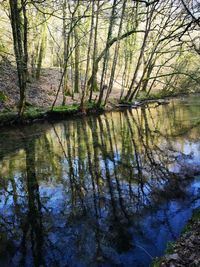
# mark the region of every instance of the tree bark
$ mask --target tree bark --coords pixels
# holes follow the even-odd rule
[[[26,14],[26,4],[24,0],[19,1],[17,0],[9,0],[10,10],[10,19],[12,28],[12,32],[14,49],[15,56],[17,67],[18,79],[20,94],[20,98],[18,107],[19,111],[18,112],[19,116],[22,116],[25,108],[26,94],[27,80],[28,70],[27,72],[28,56],[27,42],[28,26],[28,22]]]

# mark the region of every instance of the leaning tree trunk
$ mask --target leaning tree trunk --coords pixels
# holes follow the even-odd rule
[[[117,41],[114,53],[114,56],[112,66],[111,72],[110,79],[108,87],[107,92],[105,99],[104,105],[106,105],[108,98],[112,90],[113,86],[114,79],[115,75],[116,68],[118,57],[119,50],[120,46],[120,41],[119,39],[121,35],[123,23],[124,13],[125,13],[126,5],[127,0],[124,0],[124,2],[122,6],[122,10],[121,14],[120,23],[118,31]]]
[[[109,50],[107,49],[104,55],[103,66],[101,78],[100,87],[100,92],[98,100],[97,105],[100,106],[103,98],[104,88],[105,88],[103,82],[104,84],[104,80],[106,72],[106,66],[108,62],[109,56]],[[114,0],[113,3],[111,15],[109,27],[108,32],[106,44],[106,46],[107,48],[110,41],[111,41],[113,28],[115,19],[115,14],[116,10],[117,0]],[[117,40],[119,39],[118,37]]]

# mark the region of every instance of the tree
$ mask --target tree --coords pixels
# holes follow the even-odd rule
[[[26,94],[27,81],[28,69],[27,64],[28,66],[28,53],[27,42],[28,26],[28,22],[26,12],[26,1],[24,0],[18,1],[20,0],[9,0],[10,8],[10,19],[12,27],[13,42],[14,48],[15,57],[17,66],[18,78],[19,87],[20,91],[19,110],[19,116],[22,116],[25,108]]]

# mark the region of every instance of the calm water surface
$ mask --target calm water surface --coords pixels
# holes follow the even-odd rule
[[[3,129],[0,133],[0,267],[25,266],[60,266],[64,267],[87,266],[131,266],[136,267],[149,266],[153,257],[163,254],[168,241],[176,239],[190,217],[193,209],[200,206],[200,179],[198,175],[200,167],[200,97],[196,96],[172,101],[170,104],[157,107],[153,104],[145,109],[109,113],[96,117],[89,117],[52,124],[37,124],[27,127],[12,129]]]

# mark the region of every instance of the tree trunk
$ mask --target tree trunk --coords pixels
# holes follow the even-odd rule
[[[74,68],[75,66],[74,75],[74,93],[79,93],[79,81],[80,77],[79,70],[79,64],[80,50],[79,45],[76,45],[78,42],[78,31],[75,27],[74,32],[75,46],[75,64]]]
[[[10,8],[10,17],[12,29],[13,41],[15,56],[17,66],[18,80],[20,92],[20,98],[18,107],[19,109],[18,113],[20,117],[21,115],[22,117],[24,111],[26,98],[26,94],[27,76],[28,72],[27,70],[28,58],[27,41],[28,23],[26,13],[26,5],[24,0],[21,0],[21,4],[20,5],[18,0],[9,0]]]
[[[40,44],[38,58],[37,62],[36,79],[39,79],[40,78],[42,63],[45,53],[46,47],[47,37],[46,28],[46,24],[44,23],[42,27],[42,31],[41,35],[42,35]]]
[[[93,52],[93,56],[92,61],[93,59],[92,68],[91,84],[90,87],[90,95],[89,100],[91,103],[93,92],[98,90],[97,82],[97,78],[98,64],[96,64],[97,52],[97,36],[98,32],[99,14],[99,8],[100,0],[97,1],[96,19],[96,23],[94,31],[94,41]],[[89,85],[89,82],[88,83]]]
[[[109,86],[108,87],[106,96],[105,100],[104,105],[106,105],[107,100],[112,90],[113,86],[114,79],[115,75],[116,66],[117,64],[118,54],[120,46],[120,40],[119,40],[121,33],[122,29],[123,21],[126,5],[127,0],[124,0],[124,2],[122,8],[121,16],[120,20],[120,24],[119,26],[117,39],[118,39],[116,43],[115,49],[113,62],[112,67],[110,78]]]
[[[82,111],[83,109],[84,111],[84,106],[85,96],[87,92],[88,82],[87,84],[88,80],[88,76],[90,61],[90,56],[91,48],[90,43],[92,42],[93,34],[94,18],[94,9],[95,3],[93,0],[92,7],[92,14],[90,30],[89,43],[87,54],[87,58],[86,69],[84,83],[82,94],[81,103],[80,107]]]
[[[105,51],[103,63],[103,68],[101,77],[100,88],[100,92],[98,101],[97,105],[100,106],[102,101],[104,90],[104,82],[106,67],[108,61],[109,53],[109,49],[108,49]],[[114,24],[115,16],[116,7],[117,3],[117,0],[114,0],[113,3],[111,15],[109,27],[107,38],[106,47],[107,47],[110,41],[111,41],[113,28]],[[119,39],[118,37],[117,41]]]

